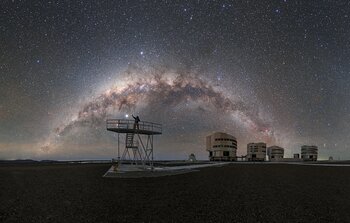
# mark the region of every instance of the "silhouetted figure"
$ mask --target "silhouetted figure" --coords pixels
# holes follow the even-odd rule
[[[136,117],[132,115],[132,117],[133,117],[135,121],[134,125],[134,129],[137,129],[135,128],[139,129],[139,124],[140,120],[139,116],[136,116]]]

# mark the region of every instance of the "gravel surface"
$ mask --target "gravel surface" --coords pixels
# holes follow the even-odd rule
[[[350,167],[336,167],[308,166],[281,164],[272,165],[238,164],[220,167],[203,168],[198,171],[180,175],[151,178],[124,179],[120,178],[103,178],[102,175],[110,168],[110,164],[53,164],[49,165],[37,164],[3,165],[0,168],[0,222],[350,222]]]

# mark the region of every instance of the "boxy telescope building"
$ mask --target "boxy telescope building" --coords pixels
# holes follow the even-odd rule
[[[318,153],[318,147],[313,145],[303,145],[301,148],[301,159],[304,161],[317,161]]]
[[[266,143],[260,142],[258,143],[251,143],[247,144],[247,160],[250,161],[265,161],[266,153]]]
[[[237,141],[235,137],[226,133],[218,132],[216,132],[206,137],[206,150],[209,151],[209,157],[210,161],[235,161],[236,159],[237,145]]]
[[[267,154],[270,162],[271,161],[282,161],[284,157],[284,149],[282,147],[276,146],[272,146],[267,148]]]

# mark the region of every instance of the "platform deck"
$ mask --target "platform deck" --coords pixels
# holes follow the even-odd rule
[[[107,119],[106,124],[108,132],[109,131],[111,131],[119,133],[132,133],[136,134],[153,135],[158,135],[162,134],[162,125],[160,124],[149,122],[140,121],[137,126],[134,121],[135,120],[118,119]]]

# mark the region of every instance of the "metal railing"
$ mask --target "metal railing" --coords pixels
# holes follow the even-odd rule
[[[150,122],[140,121],[137,125],[134,120],[120,119],[107,119],[106,123],[107,125],[107,129],[128,129],[132,130],[133,129],[137,129],[142,131],[146,131],[162,133],[162,125],[160,124]]]

